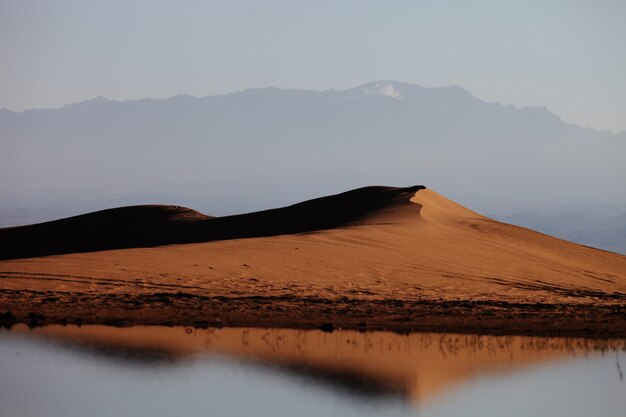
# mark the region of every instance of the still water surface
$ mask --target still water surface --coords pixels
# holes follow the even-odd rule
[[[0,332],[0,416],[263,416],[582,416],[626,416],[626,391],[621,362],[626,351],[624,341],[608,341],[510,336],[506,337],[424,333],[407,335],[383,332],[360,332],[245,328],[201,329],[178,327],[140,326],[124,328],[101,326],[50,326],[32,329],[20,325]]]

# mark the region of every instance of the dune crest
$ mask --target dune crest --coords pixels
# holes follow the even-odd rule
[[[369,186],[334,195],[310,200],[286,207],[239,215],[219,217],[211,217],[185,207],[157,205],[145,205],[115,208],[34,225],[0,229],[0,260],[139,247],[151,247],[172,244],[180,244],[299,233],[387,221],[401,221],[403,214],[414,215],[418,213],[408,200],[425,186],[415,186],[406,188]]]
[[[426,189],[414,195],[410,201],[421,206],[420,214],[423,219],[436,221],[458,221],[462,219],[485,219],[487,218],[447,198],[430,189]]]

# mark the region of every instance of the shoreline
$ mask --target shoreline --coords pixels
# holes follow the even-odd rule
[[[89,294],[73,293],[65,294],[37,291],[1,290],[0,295],[0,326],[7,327],[20,323],[33,327],[55,324],[98,324],[122,327],[141,325],[187,326],[199,328],[218,327],[244,327],[336,330],[387,331],[403,333],[434,332],[468,334],[600,338],[626,338],[626,304],[621,300],[600,304],[571,304],[517,303],[501,301],[444,301],[392,299],[366,300],[343,297],[335,300],[315,297],[277,296],[245,296],[239,297],[205,296],[183,293],[123,294],[106,295],[95,303]],[[70,297],[71,302],[60,301],[59,295]]]

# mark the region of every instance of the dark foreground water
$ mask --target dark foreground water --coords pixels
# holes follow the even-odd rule
[[[162,327],[52,326],[32,329],[16,325],[12,330],[0,330],[0,417],[138,416],[424,416],[626,416],[626,391],[621,362],[625,354],[624,342],[530,337],[501,337],[443,334],[411,334],[306,331],[282,329],[198,329],[179,327]]]

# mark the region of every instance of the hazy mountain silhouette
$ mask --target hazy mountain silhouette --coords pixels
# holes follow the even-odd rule
[[[313,91],[271,88],[251,89],[224,95],[197,98],[188,96],[120,102],[99,98],[50,110],[0,111],[0,207],[84,207],[89,210],[108,208],[106,201],[140,193],[172,196],[170,201],[131,198],[132,203],[183,204],[210,213],[241,212],[273,206],[369,184],[419,182],[435,188],[465,204],[480,209],[470,195],[485,196],[479,200],[507,204],[559,203],[626,201],[625,172],[626,134],[615,135],[566,123],[542,107],[519,108],[481,101],[459,86],[428,88],[392,81],[380,81],[345,90]]]

